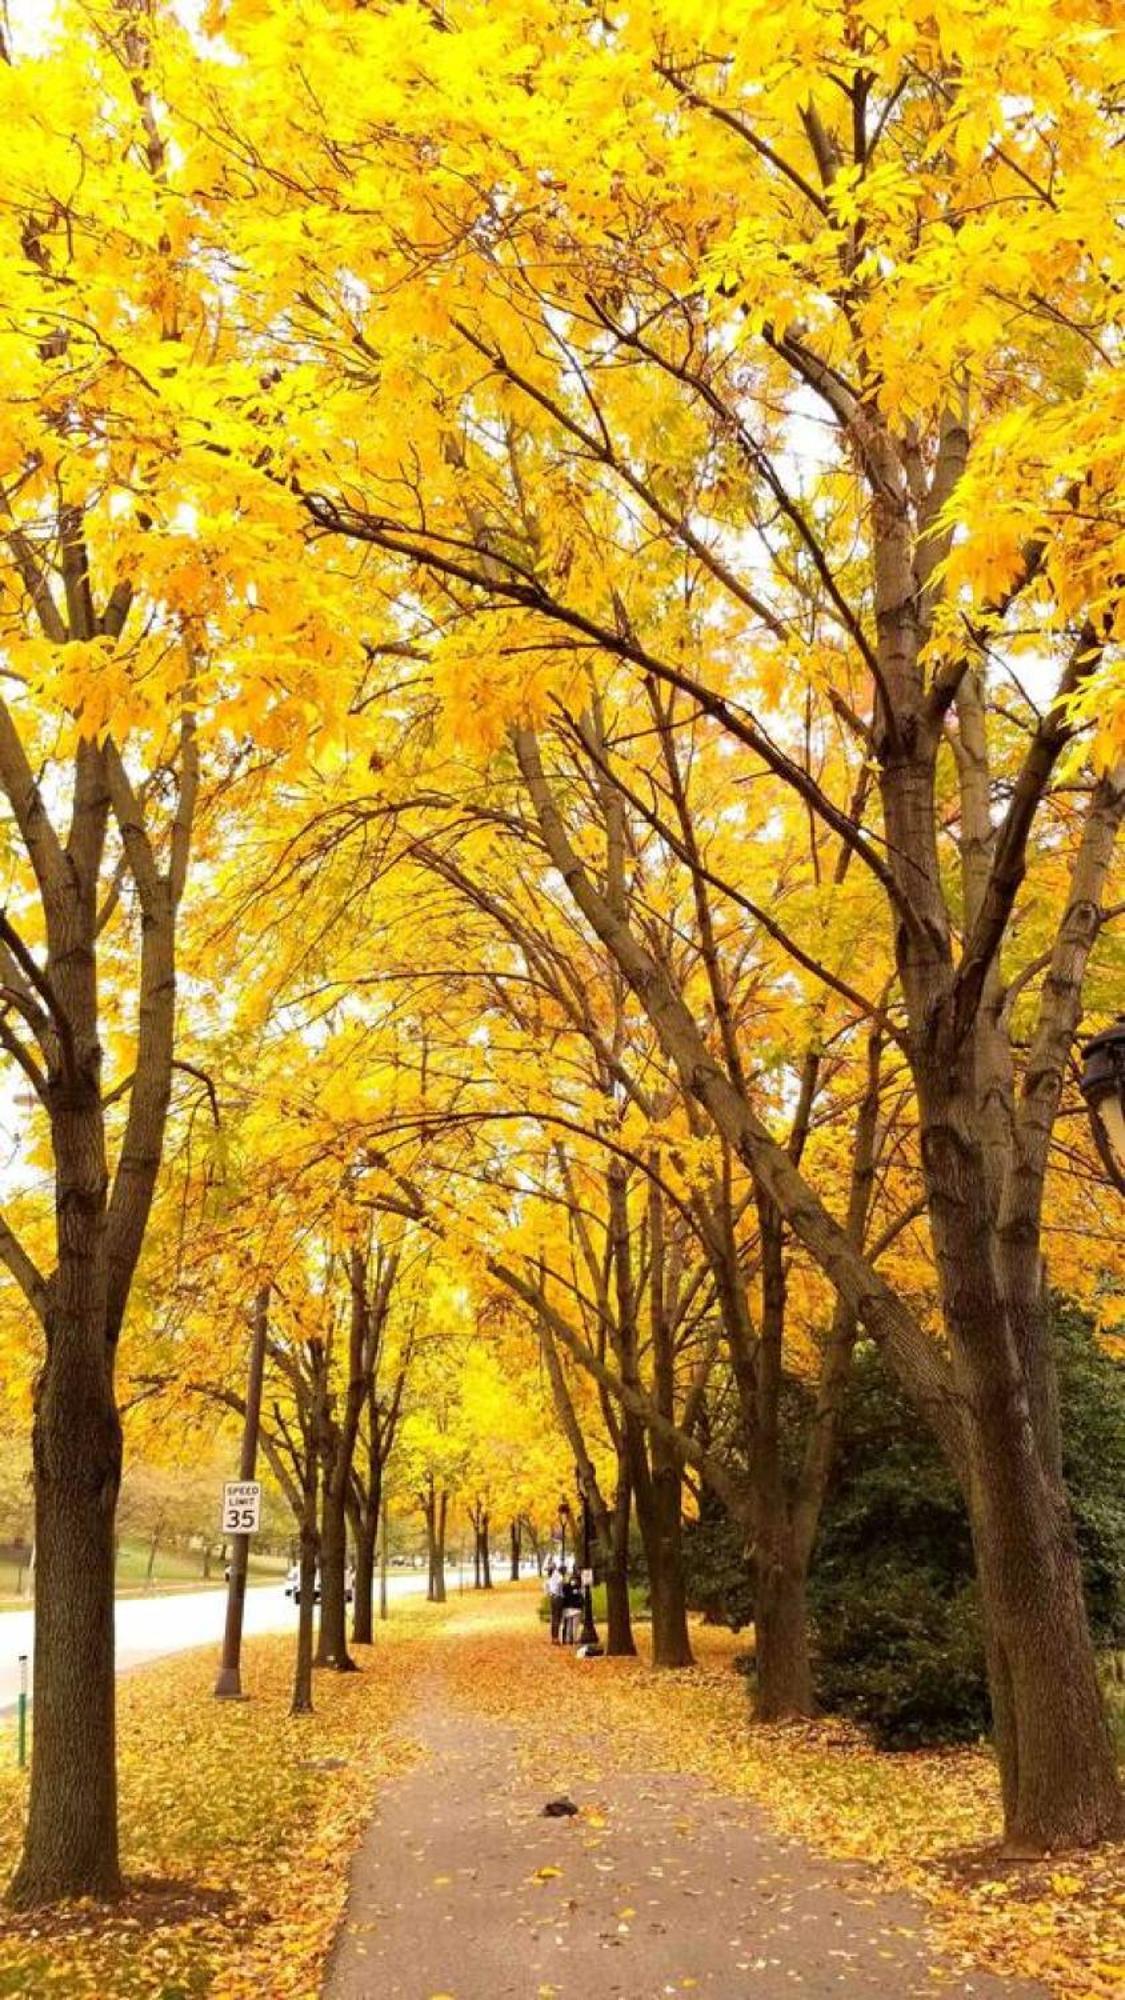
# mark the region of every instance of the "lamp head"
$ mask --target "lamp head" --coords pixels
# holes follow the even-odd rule
[[[1112,1026],[1091,1039],[1083,1048],[1083,1066],[1080,1087],[1090,1116],[1091,1126],[1100,1157],[1116,1187],[1125,1193],[1125,1017],[1119,1017]]]

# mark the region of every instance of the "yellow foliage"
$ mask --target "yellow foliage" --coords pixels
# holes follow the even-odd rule
[[[275,2000],[305,2000],[315,1990],[346,1896],[348,1858],[369,1816],[373,1796],[411,1761],[410,1745],[394,1728],[409,1698],[420,1647],[442,1616],[439,1607],[396,1605],[362,1674],[317,1679],[315,1716],[288,1718],[293,1643],[283,1638],[248,1640],[243,1668],[246,1704],[218,1703],[211,1696],[215,1665],[211,1652],[186,1653],[123,1680],[118,1695],[123,1862],[130,1883],[124,1901],[104,1911],[84,1904],[48,1917],[8,1919],[0,1939],[0,1981],[9,1991],[144,2000],[171,1988],[207,1995],[210,2000],[247,2000],[266,1992]],[[0,1867],[6,1874],[14,1863],[25,1792],[6,1733],[0,1780]]]

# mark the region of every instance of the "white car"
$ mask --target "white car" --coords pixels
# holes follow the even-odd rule
[[[295,1564],[288,1570],[284,1587],[285,1594],[296,1604],[300,1604],[300,1564]],[[345,1602],[352,1603],[354,1596],[354,1568],[348,1567],[345,1579]],[[318,1564],[314,1594],[314,1603],[319,1603],[321,1596],[321,1578],[320,1569]]]

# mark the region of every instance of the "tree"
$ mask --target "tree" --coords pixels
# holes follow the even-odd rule
[[[200,247],[170,100],[155,81],[171,75],[183,37],[170,16],[141,0],[110,0],[91,9],[59,9],[58,38],[34,59],[5,42],[0,82],[15,169],[0,232],[8,309],[3,335],[7,376],[23,386],[4,406],[3,638],[7,695],[0,709],[0,777],[11,863],[0,943],[4,1054],[33,1098],[32,1147],[45,1143],[53,1187],[54,1236],[43,1263],[9,1222],[0,1233],[0,1257],[24,1296],[40,1348],[34,1423],[38,1592],[34,1686],[36,1724],[26,1848],[10,1893],[20,1905],[119,1888],[114,1767],[113,1546],[122,1446],[113,1374],[158,1176],[175,1070],[176,979],[190,850],[210,845],[220,795],[228,829],[241,781],[261,765],[246,726],[275,751],[307,742],[317,674],[313,649],[286,650],[256,622],[271,563],[297,523],[293,499],[267,474],[260,386],[223,330],[222,288]]]
[[[323,1462],[323,1487],[320,1547],[321,1571],[321,1613],[316,1664],[348,1671],[355,1667],[346,1647],[346,1534],[349,1503],[360,1504],[355,1481],[355,1457],[365,1410],[370,1424],[373,1402],[377,1421],[376,1378],[381,1342],[400,1260],[397,1247],[364,1247],[353,1242],[345,1256],[349,1295],[343,1393],[338,1412],[330,1399],[325,1402],[320,1446]],[[381,1461],[376,1457],[377,1487],[381,1487]],[[374,1499],[374,1520],[378,1519],[378,1489]]]
[[[355,71],[380,78],[377,144],[360,95],[326,128],[274,82],[259,157],[312,147],[318,171],[289,204],[344,212],[357,170],[404,195],[393,232],[370,232],[345,263],[368,288],[362,339],[379,364],[357,363],[352,297],[327,267],[308,333],[367,435],[333,489],[319,463],[306,502],[320,527],[384,552],[388,592],[401,576],[399,642],[428,644],[459,725],[490,751],[511,742],[538,838],[590,929],[613,955],[690,1093],[895,1368],[956,1468],[971,1518],[1010,1844],[1035,1850],[1109,1835],[1121,1816],[1064,1488],[1041,1264],[1046,1176],[1087,966],[1103,922],[1125,782],[1077,733],[1117,641],[1121,535],[1109,499],[1119,470],[1090,427],[1120,392],[1099,333],[1114,323],[1120,274],[1106,54],[1048,10],[994,9],[984,36],[952,5],[889,34],[880,7],[830,8],[811,43],[801,8],[771,12],[769,77],[752,66],[762,20],[755,0],[703,25],[655,2],[591,29],[586,7],[563,8],[544,47],[528,48],[523,20],[470,9],[455,26],[419,24],[405,59],[395,16],[348,15]],[[946,1354],[789,1156],[697,994],[682,985],[567,831],[577,750],[584,757],[582,650],[685,696],[725,740],[732,770],[804,805],[818,851],[849,849],[877,892],[899,989],[895,1039],[910,1069]],[[1017,615],[1054,674],[1040,706],[1021,693]],[[448,79],[471,72],[484,35],[491,75],[519,74],[470,109]],[[269,28],[231,9],[232,34],[271,74]],[[1047,882],[1056,893],[1064,880],[1041,950],[1026,950]],[[393,452],[405,405],[421,482]],[[311,60],[339,63],[326,15]],[[825,968],[866,1015],[879,1003]]]

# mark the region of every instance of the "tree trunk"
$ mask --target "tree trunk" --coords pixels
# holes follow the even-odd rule
[[[608,1550],[606,1569],[607,1629],[606,1653],[614,1657],[634,1657],[637,1651],[632,1629],[628,1566],[628,1548],[631,1511],[631,1492],[626,1468],[623,1463],[620,1468],[613,1510],[602,1515],[599,1525],[603,1547]]]
[[[446,1541],[448,1510],[448,1494],[443,1491],[438,1498],[436,1513],[436,1527],[434,1542],[433,1601],[443,1604],[446,1600]]]
[[[521,1534],[519,1522],[514,1518],[510,1525],[510,1581],[518,1583],[520,1576],[521,1546]]]
[[[352,1635],[355,1644],[371,1645],[373,1640],[374,1587],[378,1530],[378,1510],[372,1521],[365,1510],[357,1524],[355,1538],[355,1572]]]
[[[23,1857],[8,1894],[17,1907],[29,1907],[77,1896],[114,1897],[121,1888],[116,1811],[114,1671],[114,1517],[121,1472],[121,1434],[104,1335],[104,1312],[95,1307],[87,1316],[53,1315],[45,1364],[37,1390],[33,1435],[37,1574],[33,1688],[35,1731],[28,1819]]]
[[[987,1632],[992,1704],[1005,1804],[1006,1845],[1011,1852],[1028,1854],[1091,1844],[1122,1831],[1121,1795],[1084,1601],[1080,1567],[1064,1488],[1051,1492],[1038,1455],[1007,1436],[1004,1461],[993,1455],[1004,1448],[981,1424],[969,1509]],[[1011,1412],[999,1412],[999,1429],[1011,1432]]]
[[[422,1501],[427,1545],[427,1600],[431,1602],[436,1601],[437,1576],[436,1548],[437,1537],[436,1498],[431,1487],[425,1494]]]
[[[313,1710],[313,1647],[316,1579],[319,1551],[319,1540],[316,1524],[315,1488],[311,1506],[306,1506],[301,1523],[298,1623],[291,1715],[311,1714]]]
[[[160,1540],[160,1526],[151,1531],[150,1542],[146,1570],[145,1582],[146,1588],[150,1587],[153,1581],[155,1562]]]
[[[987,1660],[1005,1807],[1005,1839],[1013,1851],[1028,1853],[1093,1843],[1122,1829],[1122,1801],[1089,1629],[1071,1513],[1062,1475],[1052,1357],[1049,1352],[1038,1241],[1013,1195],[1013,1217],[1006,1232],[996,1228],[989,1160],[976,1113],[974,1053],[970,1047],[951,1060],[936,1049],[917,1063],[926,1171],[946,1330],[960,1403],[965,1464],[959,1471],[969,1513],[987,1637]]]
[[[810,1464],[806,1463],[800,1496],[802,1522],[809,1520],[805,1545],[800,1544],[783,1468],[781,1445],[781,1398],[787,1299],[783,1216],[758,1183],[754,1186],[759,1221],[762,1295],[753,1415],[745,1424],[747,1455],[751,1469],[758,1716],[763,1722],[814,1714],[814,1703],[807,1625],[807,1570],[823,1488],[816,1494]],[[835,1337],[844,1317],[838,1307],[827,1351],[834,1369],[845,1352]]]
[[[347,1557],[346,1512],[343,1494],[328,1487],[324,1494],[322,1506],[321,1558],[321,1600],[316,1665],[344,1672],[357,1670],[347,1648],[346,1568]]]
[[[755,1565],[755,1648],[757,1672],[756,1714],[761,1722],[773,1722],[796,1717],[809,1717],[816,1713],[808,1636],[807,1570],[785,1536],[783,1544],[768,1550]]]
[[[493,1586],[491,1571],[490,1536],[490,1515],[485,1511],[480,1534],[480,1544],[482,1579],[484,1590],[491,1590]]]
[[[379,1616],[381,1621],[387,1621],[389,1611],[388,1598],[388,1510],[385,1494],[381,1500],[379,1536],[378,1541],[379,1571]]]
[[[645,1538],[652,1606],[653,1666],[664,1668],[679,1668],[694,1665],[688,1631],[681,1520],[681,1476],[674,1464],[653,1469],[648,1529]]]

